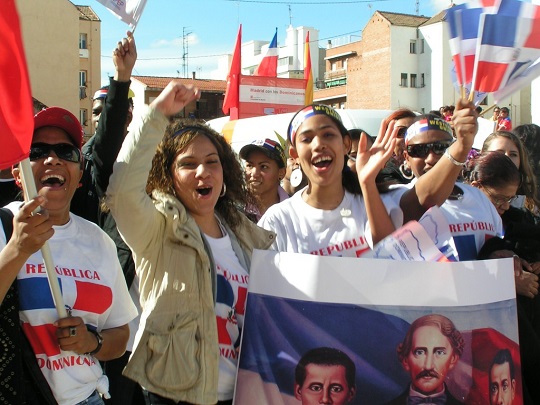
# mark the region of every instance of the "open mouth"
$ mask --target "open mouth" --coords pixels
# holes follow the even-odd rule
[[[328,156],[322,156],[313,160],[312,163],[315,167],[320,168],[324,168],[329,166],[332,162],[332,158]]]
[[[53,187],[60,187],[64,185],[66,180],[63,176],[56,174],[50,174],[52,175],[47,175],[43,176],[40,180],[42,185]]]
[[[209,195],[212,190],[212,187],[201,187],[197,188],[197,191],[200,195],[205,196]]]

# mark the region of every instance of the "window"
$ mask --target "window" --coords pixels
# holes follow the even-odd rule
[[[415,54],[417,53],[416,50],[416,40],[411,40],[410,43],[410,52],[411,54]]]
[[[80,71],[79,72],[79,86],[84,87],[82,86],[86,87],[87,76],[87,72],[84,70]]]
[[[420,41],[420,53],[422,53],[422,55],[425,51],[425,41],[426,40],[422,39]]]
[[[417,75],[415,74],[411,74],[410,77],[410,87],[415,88],[417,87]]]
[[[87,125],[88,115],[88,110],[86,109],[80,109],[79,114],[79,120],[81,124],[81,125],[85,126]]]
[[[83,99],[87,97],[86,92],[87,85],[86,87],[87,72],[83,70],[79,72],[79,99]]]
[[[343,62],[343,69],[345,69],[346,71],[347,67],[348,59],[345,59]]]
[[[79,49],[87,49],[87,34],[85,33],[80,33],[79,36]]]
[[[406,73],[401,73],[401,79],[400,86],[402,87],[406,87],[408,86],[407,81],[408,83],[408,74]]]
[[[421,81],[420,85],[421,87],[425,87],[425,74],[422,73],[421,76]]]
[[[331,71],[336,71],[337,69],[337,64],[336,62],[332,62],[331,65]]]

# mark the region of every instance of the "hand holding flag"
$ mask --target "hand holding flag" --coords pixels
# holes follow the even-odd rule
[[[2,147],[2,153],[0,157],[0,168],[8,167],[20,161],[19,167],[21,171],[26,202],[38,196],[28,156],[33,135],[34,123],[30,85],[20,28],[19,19],[14,0],[5,0],[0,2],[0,70],[2,74],[0,78],[0,143]],[[52,295],[60,318],[67,316],[54,267],[48,243],[46,241],[42,248],[42,253],[45,263]]]
[[[96,0],[102,4],[121,20],[130,26],[132,32],[134,32],[141,16],[146,5],[146,0]]]

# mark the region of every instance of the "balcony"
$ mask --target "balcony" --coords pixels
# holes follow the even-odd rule
[[[325,81],[332,81],[340,79],[346,79],[347,75],[347,70],[343,68],[342,69],[338,69],[333,71],[329,71],[324,73],[324,77]]]

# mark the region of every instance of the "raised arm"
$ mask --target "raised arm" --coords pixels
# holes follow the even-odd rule
[[[110,84],[105,103],[96,131],[92,156],[94,167],[94,180],[97,194],[99,198],[103,197],[108,185],[114,163],[127,133],[127,127],[132,119],[128,118],[129,108],[128,96],[131,76],[137,57],[135,38],[128,30],[126,37],[119,41],[113,52],[113,60],[115,67],[114,78],[110,78]]]
[[[379,193],[376,183],[376,176],[385,165],[390,158],[395,147],[397,132],[393,121],[388,124],[385,120],[381,124],[379,134],[372,146],[368,150],[366,134],[362,133],[359,144],[357,156],[356,167],[369,221],[374,245],[394,231],[395,227],[388,213]]]
[[[145,189],[148,175],[150,171],[154,154],[157,146],[163,137],[168,123],[168,117],[172,116],[192,101],[200,97],[197,88],[183,86],[179,81],[172,81],[153,102],[150,106],[139,111],[130,131],[123,144],[117,159],[107,192],[107,204],[111,211],[123,238],[132,250],[139,250],[147,247],[148,241],[153,239],[155,234],[162,231],[159,227],[158,214],[151,199],[146,193]]]
[[[401,199],[400,204],[404,214],[404,223],[410,220],[418,220],[429,207],[443,204],[451,193],[473,144],[478,129],[477,114],[474,103],[459,99],[452,119],[456,140],[448,149],[448,155],[443,156],[428,172],[419,177],[413,188],[405,193]]]

